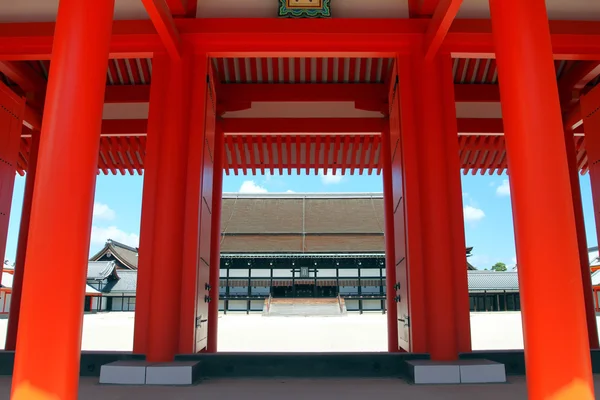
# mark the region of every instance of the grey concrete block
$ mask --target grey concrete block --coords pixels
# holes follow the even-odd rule
[[[505,365],[500,363],[484,359],[471,359],[467,360],[459,360],[461,383],[502,383],[506,382],[506,376]]]
[[[455,362],[440,362],[428,360],[411,360],[406,362],[409,368],[409,373],[415,384],[456,384],[460,383],[460,370],[459,365]]]
[[[114,384],[137,385],[144,385],[146,382],[146,369],[149,363],[144,361],[115,361],[101,366],[100,377],[100,384]]]
[[[178,362],[154,364],[147,367],[146,374],[146,385],[191,385],[199,378],[200,370],[200,363],[196,361],[182,361]]]

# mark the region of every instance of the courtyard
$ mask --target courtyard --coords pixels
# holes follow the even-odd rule
[[[264,317],[260,314],[244,314],[228,313],[219,317],[219,351],[228,352],[369,352],[387,351],[386,333],[386,316],[380,313],[350,314],[340,317]],[[86,350],[131,351],[133,346],[134,312],[110,312],[112,313],[85,314],[81,349]],[[471,322],[472,344],[474,350],[511,349],[523,349],[521,317],[520,312],[496,312],[494,313],[471,313]],[[0,349],[4,348],[6,330],[8,319],[0,319]],[[60,312],[55,315],[60,321]]]

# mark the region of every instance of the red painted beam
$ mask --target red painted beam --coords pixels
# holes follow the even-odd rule
[[[388,120],[381,118],[222,118],[222,126],[226,136],[252,134],[339,134],[358,133],[380,135]]]
[[[219,108],[225,111],[235,111],[249,108],[252,102],[270,101],[283,102],[336,101],[354,101],[359,103],[372,99],[387,104],[387,89],[384,84],[263,84],[221,84],[217,92],[219,104]],[[499,86],[490,84],[455,84],[455,98],[457,102],[500,102]],[[150,85],[112,85],[105,88],[105,103],[147,103],[149,99]]]
[[[165,0],[142,0],[147,12],[155,27],[170,57],[174,59],[181,59],[181,40],[171,13]],[[184,14],[186,10],[182,0],[171,0],[168,5],[180,6],[179,14]]]
[[[8,61],[0,61],[0,71],[8,78],[14,82],[25,92],[34,92],[41,93],[45,92],[47,81],[29,66],[26,62]]]
[[[429,24],[425,37],[425,59],[428,61],[432,60],[437,53],[443,42],[449,29],[457,14],[462,3],[462,0],[440,0],[438,3],[432,18]]]
[[[55,22],[39,22],[37,23],[6,23],[0,24],[0,60],[51,60],[52,46],[55,27]],[[109,58],[143,58],[152,57],[153,53],[164,49],[160,39],[151,21],[147,20],[113,21],[112,33],[109,54]]]
[[[150,95],[150,85],[113,85],[111,86],[107,86],[105,90],[105,103],[111,104],[114,103],[148,103]]]
[[[238,19],[234,18],[211,18],[205,19],[182,18],[173,20],[182,39],[197,47],[203,47],[211,56],[222,57],[309,56],[392,57],[400,51],[409,50],[416,40],[422,39],[428,27],[429,19],[314,19],[296,20],[269,18]],[[0,60],[44,60],[51,58],[54,23],[10,23],[0,25]],[[549,21],[555,58],[561,59],[600,60],[600,24],[593,21]],[[495,51],[489,20],[458,19],[454,21],[440,50],[451,52],[454,56],[468,58],[493,57]],[[164,49],[151,21],[138,20],[134,21],[114,21],[110,52],[112,58],[152,57],[153,53]]]
[[[549,23],[554,56],[555,59],[578,60],[600,60],[600,25],[595,21],[569,21],[551,20]],[[453,23],[441,48],[443,51],[447,51],[457,58],[494,58],[496,53],[491,31],[491,21],[484,19],[457,19]]]
[[[493,102],[500,102],[500,94],[498,85],[490,84],[454,84],[455,100],[457,102],[482,102],[486,103]]]
[[[499,118],[458,118],[457,121],[458,132],[459,136],[499,136],[504,134],[503,120]],[[579,136],[583,134],[583,126],[575,128],[574,133]]]
[[[188,12],[188,0],[165,0],[171,14],[175,16],[183,16],[187,14]]]
[[[381,118],[223,118],[221,122],[227,137],[249,136],[258,134],[267,135],[272,134],[286,136],[290,135],[331,136],[342,136],[348,134],[361,134],[365,136],[378,136],[388,120]],[[504,131],[502,119],[486,118],[457,118],[458,134],[462,136],[501,136]],[[103,120],[101,131],[103,137],[121,136],[126,137],[146,136],[147,128],[147,119],[120,119],[118,120]],[[23,137],[31,137],[31,130],[24,125],[23,132]],[[583,135],[583,126],[578,126],[574,131],[577,136]],[[570,119],[574,120],[581,119],[580,114],[577,108],[577,113]],[[335,155],[337,150],[333,149]]]
[[[122,119],[118,120],[102,120],[101,136],[145,136],[147,132],[148,122],[146,119]]]
[[[357,133],[368,135],[378,136],[388,120],[381,118],[223,118],[222,123],[226,136],[240,136],[261,134],[266,135],[274,134],[283,135],[289,134],[294,135],[306,134],[310,135],[335,136]],[[486,118],[458,118],[457,123],[459,135],[486,135],[497,136],[502,135],[504,131],[502,119]],[[146,136],[147,126],[147,119],[121,119],[117,120],[103,120],[101,132],[103,137],[118,136],[134,137],[139,136]],[[565,121],[576,121],[581,120],[579,109]],[[583,135],[583,127],[581,124],[574,129],[576,135]],[[31,136],[29,128],[24,127],[24,137]]]
[[[409,8],[409,13],[410,17],[417,18],[428,17],[433,15],[440,0],[408,0]]]
[[[387,103],[387,86],[383,84],[302,84],[236,84],[221,84],[217,92],[219,101],[224,103],[231,102],[312,102],[316,101],[331,102],[358,101],[366,99],[376,99]]]
[[[558,84],[562,107],[567,107],[577,102],[581,92],[589,82],[596,78],[600,73],[600,61],[582,61],[577,63],[564,75],[560,78]]]

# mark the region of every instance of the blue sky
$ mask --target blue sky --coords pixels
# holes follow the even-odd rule
[[[466,243],[474,248],[470,262],[480,269],[489,268],[499,260],[510,266],[516,263],[508,177],[505,175],[483,176],[470,174],[462,177]],[[138,245],[143,178],[138,176],[110,176],[99,175],[97,181],[90,255],[101,249],[106,239],[111,238],[134,246]],[[256,175],[224,176],[224,192],[280,192],[293,191],[298,193],[305,192],[382,192],[382,177],[377,175],[316,175],[311,175]],[[11,212],[9,234],[5,258],[14,262],[15,256],[25,178],[17,176]],[[597,245],[589,176],[580,177],[588,241],[588,246]]]

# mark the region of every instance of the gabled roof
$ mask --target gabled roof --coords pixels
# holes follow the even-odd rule
[[[114,260],[118,262],[118,266],[127,269],[137,269],[138,261],[138,249],[110,239],[108,239],[103,249],[90,258],[90,261],[107,261]]]
[[[500,290],[519,291],[518,276],[517,271],[507,271],[503,272],[499,271],[468,271],[468,283],[469,291]]]
[[[103,280],[107,278],[112,275],[116,277],[116,265],[114,261],[90,261],[88,263],[87,280]]]
[[[103,289],[102,292],[105,293],[135,293],[137,284],[137,270],[118,270],[117,273],[119,279],[109,281]]]

